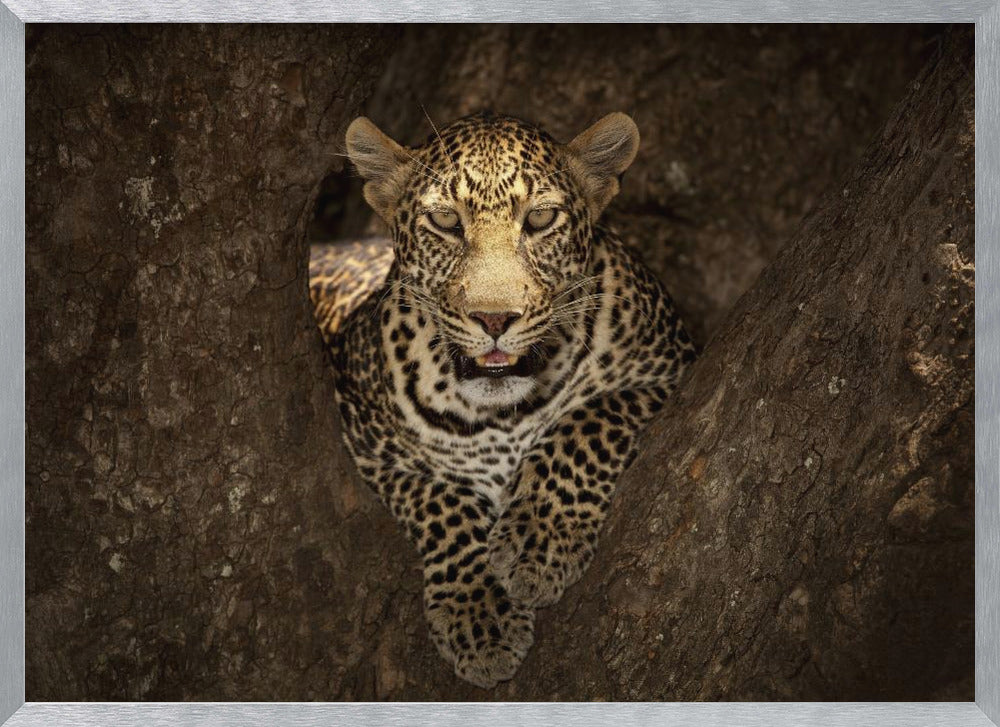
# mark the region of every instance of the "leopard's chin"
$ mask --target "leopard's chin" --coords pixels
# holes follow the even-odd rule
[[[483,376],[459,380],[458,385],[462,395],[471,405],[487,409],[504,409],[516,406],[530,397],[536,390],[538,386],[537,378],[524,376],[506,375],[501,377],[489,376]]]

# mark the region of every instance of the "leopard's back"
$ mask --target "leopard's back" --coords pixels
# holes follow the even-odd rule
[[[309,265],[309,292],[316,320],[325,341],[329,344],[351,314],[366,302],[371,295],[381,287],[390,269],[393,259],[392,243],[390,239],[374,237],[360,240],[319,243],[311,245]]]

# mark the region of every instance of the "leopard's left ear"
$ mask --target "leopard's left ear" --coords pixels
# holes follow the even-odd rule
[[[571,163],[583,185],[595,219],[619,191],[619,177],[630,165],[637,154],[640,138],[638,128],[632,119],[624,113],[615,112],[605,116],[576,137],[567,145]]]
[[[372,121],[365,117],[359,117],[352,122],[346,132],[346,143],[349,157],[366,183],[363,191],[365,199],[374,210],[390,225],[409,169],[410,156],[403,147],[380,130]]]

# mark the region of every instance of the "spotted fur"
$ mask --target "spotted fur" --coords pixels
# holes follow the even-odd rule
[[[314,316],[327,345],[332,345],[333,337],[347,318],[384,282],[392,263],[393,257],[391,241],[379,237],[366,240],[313,245],[310,253],[309,272],[310,299],[313,306]]]
[[[638,133],[629,117],[612,113],[564,146],[533,125],[507,116],[478,115],[458,120],[413,149],[398,145],[366,119],[356,119],[347,132],[348,154],[366,181],[365,197],[391,228],[393,257],[384,281],[366,295],[356,286],[341,301],[336,299],[359,266],[340,268],[321,255],[313,262],[313,299],[332,357],[346,441],[359,470],[415,543],[423,562],[425,611],[434,643],[460,677],[485,688],[512,677],[533,641],[534,608],[553,604],[589,564],[619,476],[634,455],[635,434],[663,404],[695,352],[666,291],[598,219],[638,149]],[[366,284],[382,279],[377,267],[363,265]],[[488,358],[518,362],[493,369],[477,365]],[[538,230],[531,220],[553,221]],[[387,263],[386,254],[366,258]]]

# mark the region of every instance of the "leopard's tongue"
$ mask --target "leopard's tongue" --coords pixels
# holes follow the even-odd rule
[[[495,367],[510,366],[516,363],[519,357],[502,352],[497,348],[484,355],[476,357],[476,363],[481,367]]]

